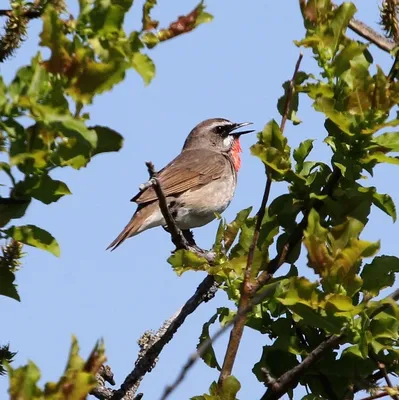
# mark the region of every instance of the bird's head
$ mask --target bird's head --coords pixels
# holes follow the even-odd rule
[[[214,118],[212,119],[208,119],[200,123],[191,131],[184,144],[183,149],[204,148],[228,153],[232,151],[241,151],[239,144],[239,139],[241,135],[253,132],[253,130],[237,131],[238,129],[251,124],[250,122],[238,123],[232,122],[226,119],[220,118]]]

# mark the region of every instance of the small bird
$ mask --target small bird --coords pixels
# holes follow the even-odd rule
[[[251,122],[235,123],[223,118],[212,118],[199,123],[189,134],[179,155],[165,167],[157,173],[158,180],[165,195],[170,212],[180,230],[187,230],[205,225],[216,218],[216,213],[220,214],[228,207],[235,192],[237,177],[241,164],[240,154],[241,148],[239,139],[241,135],[253,132],[253,130],[249,130],[237,132],[236,129],[252,124]],[[141,186],[139,193],[130,200],[138,204],[137,209],[130,221],[119,235],[107,248],[113,250],[128,238],[136,235],[148,229],[159,226],[165,226],[165,221],[159,206],[158,199],[153,187],[148,183]]]

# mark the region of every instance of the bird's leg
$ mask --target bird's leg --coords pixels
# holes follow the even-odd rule
[[[190,246],[197,247],[196,243],[194,239],[193,233],[192,231],[187,229],[188,230],[182,230],[182,233],[185,238]]]

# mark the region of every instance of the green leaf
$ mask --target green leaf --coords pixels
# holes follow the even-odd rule
[[[251,147],[251,153],[261,159],[264,164],[276,173],[275,180],[287,173],[290,169],[291,164],[290,161],[290,149],[287,143],[287,139],[283,136],[279,127],[276,121],[272,120],[264,127],[263,131],[258,134],[258,143],[252,146]]]
[[[399,165],[399,158],[397,157],[392,157],[388,156],[381,152],[373,152],[360,159],[361,164],[367,164],[371,163],[375,165],[379,163],[385,163],[390,164]]]
[[[15,280],[15,274],[11,271],[9,267],[7,266],[0,265],[0,295],[6,296],[14,299],[18,301],[20,301],[20,297],[16,289],[16,286],[14,282]]]
[[[71,193],[68,187],[64,182],[57,180],[53,180],[49,175],[45,174],[40,176],[41,175],[26,176],[24,181],[19,181],[13,190],[13,195],[18,198],[24,198],[25,196],[32,197],[46,204],[58,201],[62,196],[71,194]]]
[[[298,110],[299,100],[298,92],[295,90],[295,86],[300,85],[307,79],[311,76],[304,72],[300,71],[295,75],[294,90],[291,99],[290,106],[288,110],[288,119],[293,121],[294,125],[298,125],[301,121],[297,118],[296,114]],[[281,116],[284,116],[285,112],[286,105],[287,99],[291,84],[291,81],[287,81],[283,83],[284,95],[278,99],[277,107],[279,112]]]
[[[396,211],[396,207],[394,202],[390,195],[386,194],[380,194],[375,192],[374,194],[373,192],[373,204],[379,208],[388,215],[392,217],[394,223],[395,221],[396,223],[397,216]]]
[[[188,270],[194,270],[196,271],[201,270],[205,270],[210,267],[205,258],[199,256],[194,253],[187,250],[182,249],[177,251],[167,259],[168,263],[172,265],[172,267],[177,274],[179,276]]]
[[[0,227],[4,226],[12,219],[16,219],[20,218],[25,214],[26,210],[30,203],[30,200],[19,200],[12,198],[0,198]]]
[[[313,209],[309,212],[307,228],[304,232],[304,238],[303,242],[308,251],[308,265],[312,267],[315,271],[317,273],[323,276],[327,273],[326,268],[333,263],[333,259],[329,253],[325,242],[326,242],[328,230],[320,225],[320,215]]]
[[[337,52],[338,47],[346,30],[350,21],[356,12],[357,11],[354,3],[344,2],[334,11],[334,16],[331,22],[330,26],[333,32],[334,38],[333,46],[332,47],[333,53]]]
[[[378,147],[382,147],[387,149],[390,151],[399,152],[399,132],[388,132],[390,133],[385,133],[373,138],[372,142],[376,144]]]
[[[237,400],[236,395],[241,387],[239,381],[233,376],[228,376],[223,382],[221,386],[214,382],[211,385],[209,391],[210,394],[205,394],[201,396],[195,396],[190,399],[193,400]]]
[[[240,389],[241,385],[238,380],[234,376],[230,375],[223,381],[221,389],[221,391],[218,387],[218,392],[220,396],[221,399],[226,400],[236,400],[236,395]]]
[[[371,263],[365,265],[361,274],[363,282],[362,290],[369,292],[373,296],[377,296],[382,289],[393,286],[395,281],[395,273],[399,273],[399,258],[392,256],[378,256],[380,257],[375,257]]]
[[[40,372],[37,366],[33,362],[29,361],[27,365],[14,370],[8,366],[8,372],[10,383],[9,387],[9,391],[11,399],[31,399],[42,398],[42,391],[38,388],[37,384],[40,378]]]
[[[227,224],[224,233],[224,243],[225,251],[227,252],[230,248],[236,238],[238,233],[242,226],[244,224],[252,210],[252,207],[249,207],[249,208],[242,210],[238,213],[236,217],[231,223]]]
[[[149,56],[145,54],[139,52],[135,52],[132,56],[132,63],[133,67],[141,76],[145,84],[147,85],[151,82],[155,75],[155,65]]]
[[[356,126],[356,121],[354,117],[350,115],[336,110],[335,106],[336,106],[334,99],[323,97],[319,96],[321,97],[317,97],[313,105],[315,110],[323,113],[343,132],[351,136],[354,134],[353,130],[354,130],[353,126]]]
[[[303,167],[303,164],[305,160],[313,148],[313,139],[308,139],[302,142],[301,142],[298,148],[294,150],[293,155],[294,158],[297,164],[296,167],[296,171],[298,172],[302,171]]]
[[[55,130],[59,130],[62,134],[69,138],[75,138],[83,142],[90,148],[96,148],[97,144],[97,136],[95,131],[88,128],[83,121],[75,119],[71,116],[67,115],[63,115],[63,116],[51,114],[46,114],[46,121],[51,128]]]
[[[207,349],[201,356],[202,360],[211,368],[215,368],[220,371],[221,369],[219,365],[212,345],[207,347]],[[209,327],[215,322],[218,316],[218,313],[215,313],[208,322],[204,323],[197,347],[197,349],[206,341],[210,339]]]
[[[94,126],[89,128],[97,133],[97,142],[95,147],[92,153],[92,156],[102,153],[109,152],[114,152],[119,151],[122,147],[124,138],[119,133],[112,129],[107,127],[101,126]]]
[[[334,76],[340,77],[346,71],[351,68],[353,59],[363,54],[367,47],[367,45],[352,41],[340,51],[333,60],[332,65],[334,68]]]
[[[263,349],[261,358],[253,367],[252,371],[260,382],[265,382],[265,375],[261,368],[266,368],[272,377],[279,377],[286,372],[298,365],[298,362],[295,355],[288,352],[273,348],[273,346],[264,346]]]
[[[60,249],[58,243],[52,235],[46,231],[34,225],[25,225],[23,226],[13,226],[4,231],[4,232],[15,240],[34,247],[45,250],[49,252],[58,257],[60,254]]]
[[[84,64],[79,74],[66,91],[70,95],[76,100],[80,101],[84,104],[90,104],[93,100],[94,96],[110,90],[118,83],[122,81],[125,77],[125,72],[129,65],[127,61],[115,60],[108,62],[98,62],[88,59]]]

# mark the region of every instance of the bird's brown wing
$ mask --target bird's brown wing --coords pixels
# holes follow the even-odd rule
[[[222,154],[211,151],[194,149],[184,151],[170,163],[158,173],[158,179],[166,196],[177,195],[187,190],[204,185],[213,180],[220,178],[225,172],[229,162],[228,158]],[[140,204],[151,202],[157,199],[157,195],[152,187],[148,187],[135,196],[130,200]]]

